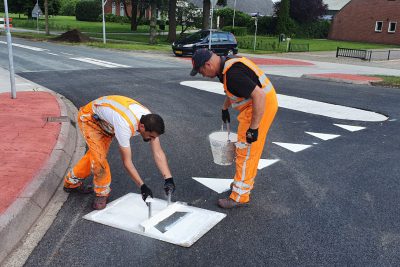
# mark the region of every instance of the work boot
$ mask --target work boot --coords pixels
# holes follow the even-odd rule
[[[229,209],[241,207],[245,207],[249,205],[248,203],[243,203],[237,202],[233,200],[230,198],[227,198],[223,199],[219,199],[218,202],[218,206],[225,209]]]
[[[95,210],[101,210],[105,208],[107,203],[108,197],[109,196],[95,196],[95,198],[93,202],[92,207]]]
[[[92,193],[94,192],[93,187],[92,185],[85,185],[82,183],[80,183],[80,185],[76,187],[72,188],[68,188],[64,186],[63,189],[65,192],[70,193],[74,193],[87,194]]]

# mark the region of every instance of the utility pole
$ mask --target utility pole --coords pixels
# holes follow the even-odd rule
[[[16,98],[15,76],[14,71],[13,57],[12,48],[12,41],[11,37],[9,20],[8,9],[8,5],[7,0],[4,0],[4,4],[6,20],[6,33],[8,50],[9,62],[10,81],[11,87],[11,98],[14,99]]]
[[[102,0],[102,17],[103,33],[103,43],[106,44],[106,38],[105,23],[105,13],[104,9],[105,5],[107,2],[107,0],[106,1]]]
[[[212,33],[213,19],[213,11],[215,4],[216,6],[217,0],[210,0],[211,6],[210,23],[210,29],[209,46],[209,50],[211,50]]]

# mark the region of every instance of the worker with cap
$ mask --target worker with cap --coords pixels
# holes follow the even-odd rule
[[[239,111],[238,120],[238,142],[236,148],[236,170],[233,183],[231,185],[232,190],[230,196],[226,198],[218,200],[218,205],[225,209],[247,206],[250,200],[250,195],[257,172],[258,163],[263,150],[268,131],[273,121],[278,108],[276,93],[274,87],[263,71],[254,63],[250,60],[244,57],[232,56],[225,57],[217,55],[206,49],[199,49],[192,55],[192,62],[193,68],[190,74],[194,76],[199,73],[206,77],[213,78],[218,77],[221,83],[223,83],[226,96],[222,106],[222,119],[224,123],[230,122],[230,114],[227,108],[231,107]]]
[[[151,113],[148,108],[136,101],[124,96],[112,95],[101,97],[80,108],[78,115],[78,121],[79,127],[88,146],[88,150],[81,160],[68,172],[64,179],[64,190],[68,192],[89,193],[95,192],[95,198],[92,207],[96,210],[104,209],[111,190],[110,186],[111,182],[111,174],[107,158],[108,151],[114,135],[119,143],[119,149],[123,164],[126,170],[132,179],[140,189],[144,202],[148,196],[153,197],[152,191],[143,181],[133,163],[130,144],[130,138],[140,134],[144,142],[149,142],[155,162],[164,179],[164,188],[166,195],[171,194],[175,189],[175,185],[168,164],[166,156],[160,144],[159,136],[164,133],[165,129],[164,121],[159,115]],[[84,185],[83,180],[93,173],[93,182],[94,188],[90,185]]]

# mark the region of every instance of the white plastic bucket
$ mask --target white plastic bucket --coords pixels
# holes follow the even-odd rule
[[[228,131],[218,131],[210,134],[209,137],[214,163],[221,165],[230,165],[234,162],[235,158],[235,144],[237,141],[237,133],[229,133],[229,141],[228,138]]]

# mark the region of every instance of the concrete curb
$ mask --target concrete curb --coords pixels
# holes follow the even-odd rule
[[[0,217],[0,247],[0,264],[7,257],[28,232],[28,231],[39,217],[56,191],[69,167],[73,157],[76,158],[75,151],[82,155],[82,146],[84,149],[83,139],[79,137],[76,121],[77,111],[76,107],[68,100],[62,96],[52,91],[44,89],[53,94],[56,98],[61,110],[61,116],[65,116],[69,119],[61,123],[61,127],[57,142],[48,160],[31,182],[9,208]]]

